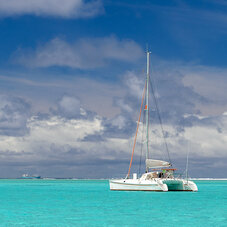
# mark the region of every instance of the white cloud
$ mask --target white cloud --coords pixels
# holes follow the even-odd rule
[[[93,0],[89,1],[79,0],[63,0],[65,1],[59,0],[0,0],[0,17],[6,17],[20,15],[28,15],[45,16],[49,16],[67,18],[80,18],[93,17],[101,13],[104,11],[101,0]]]
[[[125,83],[127,87],[130,94],[131,95],[135,97],[140,100],[142,97],[143,91],[145,84],[145,76],[141,75],[138,76],[135,72],[129,71],[125,73]]]
[[[56,38],[45,44],[40,46],[34,51],[19,50],[16,54],[16,61],[19,63],[29,67],[38,67],[61,66],[65,66],[74,68],[85,69],[101,67],[107,65],[109,60],[116,61],[134,62],[143,56],[143,52],[141,48],[138,44],[131,40],[120,40],[113,36],[108,37],[100,38],[89,39],[91,38],[77,40],[73,43],[68,43],[62,39]]]
[[[126,120],[124,116],[118,115],[120,116],[118,116],[111,121],[112,126],[119,128],[117,129],[121,129],[125,128],[126,124]]]
[[[39,151],[43,151],[47,152],[46,155],[48,155],[48,153],[51,149],[51,145],[53,144],[57,147],[63,147],[67,145],[76,148],[80,148],[81,144],[80,142],[85,136],[99,132],[103,130],[101,125],[101,121],[97,118],[91,121],[87,120],[83,120],[67,119],[55,116],[50,118],[41,120],[36,117],[33,117],[28,120],[27,126],[30,130],[30,134],[24,137],[16,138],[17,137],[3,136],[2,139],[1,146],[1,150],[10,150],[16,152],[35,152],[39,157]],[[66,152],[63,149],[62,152]]]
[[[77,99],[77,98],[65,95],[64,95],[59,102],[58,107],[59,112],[62,113],[63,116],[68,117],[75,117],[79,115],[80,115],[81,111],[81,107],[80,100]]]
[[[120,107],[122,111],[125,111],[131,113],[133,110],[130,105],[129,105],[121,98],[119,99],[117,99],[116,102],[116,106]]]
[[[6,135],[10,135],[19,136],[24,135],[27,131],[27,125],[26,127],[27,119],[30,114],[30,106],[26,101],[22,99],[17,97],[13,97],[4,95],[0,95],[0,134]]]
[[[57,116],[50,117],[47,119],[40,119],[34,116],[28,119],[27,126],[30,130],[30,133],[20,137],[9,136],[1,135],[0,151],[13,151],[18,153],[25,152],[33,152],[39,155],[39,151],[46,152],[47,157],[53,144],[57,147],[73,148],[84,152],[83,156],[98,156],[104,158],[107,153],[108,157],[110,152],[113,150],[116,152],[124,152],[128,155],[131,151],[131,146],[134,136],[122,139],[112,135],[111,137],[105,136],[105,129],[103,125],[103,119],[98,116],[91,120],[85,119],[68,119]],[[226,157],[227,129],[227,119],[226,115],[222,115],[218,120],[222,126],[222,132],[217,130],[216,126],[212,125],[208,126],[204,125],[189,127],[185,127],[185,130],[179,133],[172,125],[164,125],[164,129],[168,133],[167,142],[170,147],[170,151],[174,158],[185,157],[186,151],[186,146],[188,143],[191,149],[190,153],[194,157],[203,157],[207,158],[212,157]],[[160,126],[156,124],[152,124],[149,134],[152,142],[152,146],[160,148],[156,151],[160,155],[164,148],[163,145],[163,140],[160,129]],[[96,135],[97,133],[106,139],[103,141],[83,141],[88,136]],[[113,120],[113,124],[114,124],[121,129],[125,126],[123,118],[120,117]],[[113,153],[112,159],[122,159],[114,153]],[[141,126],[138,136],[138,143],[142,134]],[[68,149],[64,149],[60,152],[66,152]]]
[[[205,66],[199,65],[195,65],[193,66],[184,66],[186,67],[181,66],[181,69],[184,73],[184,78],[183,80],[186,85],[191,86],[195,89],[195,91],[215,102],[223,103],[227,103],[226,97],[227,85],[226,81],[227,69],[225,68],[220,68]]]
[[[108,160],[112,162],[112,169],[116,163],[124,162],[126,167],[129,160],[134,138],[134,135],[119,136],[120,132],[126,127],[125,118],[121,116],[113,119],[109,127],[115,126],[112,134],[106,132],[108,125],[103,124],[106,120],[98,116],[91,119],[81,118],[71,119],[56,115],[43,118],[33,116],[28,119],[26,125],[30,132],[20,136],[8,135],[4,134],[0,135],[0,154],[5,163],[10,159],[12,163],[24,163],[25,167],[28,165],[37,165],[42,169],[42,165],[48,165],[50,162],[57,166],[59,162],[66,164],[64,168],[69,169],[77,163],[83,166],[87,165],[91,162],[99,168],[99,161],[103,160],[104,164]],[[212,121],[217,123],[208,125],[202,124],[184,128],[184,130],[179,132],[173,125],[164,125],[164,129],[167,133],[167,141],[173,163],[180,159],[185,159],[189,146],[191,158],[205,164],[207,159],[216,159],[217,162],[227,158],[226,148],[227,140],[227,115],[223,114]],[[165,150],[159,124],[152,123],[150,130],[151,146],[152,157],[163,157]],[[136,148],[135,157],[140,155],[140,146],[142,135],[142,126],[141,124],[138,136],[138,142]],[[124,171],[119,168],[119,173]],[[86,139],[93,137],[95,139]],[[195,166],[201,164],[192,164]],[[221,129],[216,128],[221,127]]]
[[[198,157],[206,158],[217,158],[223,157],[221,158],[227,157],[226,147],[227,139],[227,130],[226,132],[227,124],[227,118],[223,118],[221,121],[222,125],[222,132],[219,132],[215,126],[200,125],[189,127],[185,127],[183,132],[175,134],[176,132],[167,140],[171,146],[173,154],[177,156],[181,156],[185,157],[188,148],[190,150],[190,154],[193,158]]]

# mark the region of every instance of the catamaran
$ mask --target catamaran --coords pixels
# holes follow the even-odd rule
[[[121,191],[119,190],[128,191],[160,191],[164,192],[169,191],[198,191],[197,185],[192,181],[188,180],[188,176],[184,179],[175,177],[174,172],[176,169],[172,167],[172,163],[166,161],[153,159],[149,158],[149,94],[150,72],[150,58],[151,52],[147,51],[147,70],[146,81],[144,89],[142,101],[140,110],[139,119],[137,123],[137,127],[132,152],[129,168],[126,178],[120,179],[113,179],[109,181],[110,190],[114,190]],[[137,173],[133,173],[133,177],[130,179],[130,174],[133,157],[135,149],[136,141],[139,127],[140,123],[142,108],[145,112],[146,118],[146,157],[145,161],[146,169],[145,173],[139,178],[137,177]],[[144,98],[146,102],[144,105]],[[160,114],[159,119],[161,122]],[[155,100],[156,108],[157,104]],[[154,95],[154,90],[152,94]],[[167,149],[167,143],[166,146]]]

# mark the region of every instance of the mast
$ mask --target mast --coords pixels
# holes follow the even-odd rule
[[[188,147],[187,155],[186,168],[186,177],[188,183],[188,166],[189,152],[189,144]]]
[[[146,153],[146,159],[150,158],[149,157],[149,85],[150,69],[150,56],[151,52],[147,51],[147,74],[146,83],[147,81],[146,90],[146,103],[145,107],[146,115],[146,148],[147,146]],[[146,167],[146,172],[148,172],[148,167]]]

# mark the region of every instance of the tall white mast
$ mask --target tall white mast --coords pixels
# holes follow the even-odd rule
[[[189,147],[189,143],[188,146],[187,156],[186,167],[186,178],[188,183],[188,164],[189,154],[189,149],[190,151]]]
[[[150,158],[149,157],[149,85],[150,69],[150,56],[151,52],[147,51],[147,76],[146,93],[146,104],[145,108],[146,114],[146,144],[147,148],[146,153],[146,159]],[[148,167],[146,167],[146,171],[148,172]]]

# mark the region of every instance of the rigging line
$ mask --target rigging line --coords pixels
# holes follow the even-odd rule
[[[141,115],[142,110],[143,106],[144,97],[146,88],[146,82],[145,84],[143,94],[142,101],[140,109],[139,120],[138,118],[136,133],[134,140],[133,148],[130,162],[128,173],[126,177],[127,178],[128,178],[130,174],[131,166],[133,158],[135,148],[137,136],[139,126]]]
[[[189,153],[190,149],[189,148],[189,143],[187,147],[188,149],[187,150],[187,154],[186,167],[186,174],[187,184],[188,182],[188,167]]]
[[[140,176],[141,170],[142,157],[143,151],[143,147],[144,133],[144,123],[145,115],[145,111],[143,111],[142,121],[143,125],[142,132],[141,144],[140,153],[140,157],[139,166],[138,173]],[[144,68],[142,71],[142,74],[144,74]]]
[[[154,99],[155,104],[157,111],[158,116],[161,128],[162,134],[163,134],[163,138],[166,149],[168,156],[169,161],[171,164],[171,161],[168,147],[165,136],[163,125],[162,121],[159,107],[155,94],[153,85],[151,81],[152,80],[149,80],[151,89]]]
[[[141,165],[142,159],[143,147],[144,133],[144,123],[145,115],[145,111],[143,111],[143,117],[142,121],[143,123],[142,136],[141,149],[140,156],[139,171],[138,170],[139,174],[140,176],[141,170]]]

